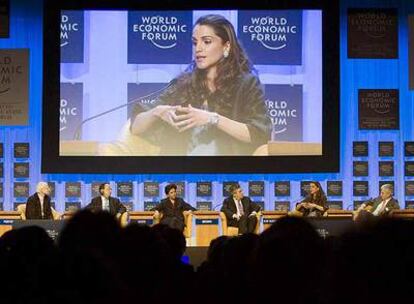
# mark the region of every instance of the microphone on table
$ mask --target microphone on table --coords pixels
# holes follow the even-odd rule
[[[136,98],[128,102],[115,107],[97,114],[85,119],[79,124],[75,130],[73,138],[75,140],[80,140],[80,134],[82,126],[86,123],[96,119],[105,115],[113,112],[125,107],[136,103],[140,101],[141,99],[146,98],[161,92],[167,89],[176,83],[177,81],[178,80],[174,79],[173,80],[169,82],[169,84],[157,90],[145,95]]]

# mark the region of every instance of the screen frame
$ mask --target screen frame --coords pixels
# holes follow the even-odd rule
[[[339,120],[339,86],[340,71],[339,58],[339,5],[337,0],[315,1],[296,0],[284,1],[263,1],[251,3],[229,0],[214,0],[202,3],[175,0],[165,1],[160,0],[156,1],[99,0],[83,1],[64,0],[60,1],[45,0],[44,6],[43,89],[42,153],[41,173],[114,173],[118,174],[161,173],[284,173],[339,172],[340,159]],[[59,156],[60,67],[60,10],[78,10],[181,10],[224,9],[250,10],[293,9],[315,9],[322,10],[322,24],[323,28],[322,55],[323,106],[322,111],[322,155],[318,156]]]

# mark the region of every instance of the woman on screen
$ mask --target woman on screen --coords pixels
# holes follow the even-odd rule
[[[260,146],[267,143],[270,138],[271,122],[267,114],[263,91],[257,77],[252,74],[252,66],[238,41],[232,24],[225,18],[219,15],[206,15],[199,18],[194,26],[192,38],[193,42],[194,60],[185,72],[172,81],[164,93],[160,96],[156,107],[150,110],[144,111],[137,106],[131,126],[132,134],[141,135],[160,146],[160,155],[251,155]]]
[[[309,194],[302,202],[297,204],[295,211],[301,213],[301,215],[309,217],[321,217],[328,209],[326,196],[319,182],[310,182],[310,189]]]

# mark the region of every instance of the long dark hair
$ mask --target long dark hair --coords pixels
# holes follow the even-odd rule
[[[313,202],[319,205],[324,205],[324,201],[326,201],[326,196],[322,187],[320,183],[316,181],[313,181],[309,183],[312,184],[314,184],[319,189],[314,195],[310,194],[310,195],[312,202]]]
[[[249,73],[253,70],[252,66],[246,54],[240,44],[238,40],[233,26],[227,19],[220,15],[214,14],[210,14],[201,17],[196,21],[195,26],[199,25],[203,25],[211,27],[216,35],[222,39],[223,44],[229,41],[230,47],[228,57],[221,60],[217,66],[217,76],[214,83],[217,91],[226,94],[236,78],[245,73]],[[208,95],[210,92],[207,85],[206,70],[198,69],[194,60],[187,69],[178,79],[177,93],[187,93],[187,99],[196,99],[200,94]]]

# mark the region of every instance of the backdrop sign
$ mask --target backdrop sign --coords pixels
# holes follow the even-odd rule
[[[27,198],[29,195],[30,188],[29,187],[29,183],[27,182],[16,182],[13,184],[14,188],[13,186],[14,197],[17,198]]]
[[[261,11],[250,11],[238,10],[238,36],[242,43],[249,57],[254,64],[287,65],[302,65],[302,12],[297,10]]]
[[[404,142],[404,156],[407,157],[414,157],[414,141],[409,141],[411,142],[406,141],[408,142]]]
[[[327,195],[330,196],[342,196],[343,192],[343,185],[342,181],[327,181]]]
[[[101,196],[101,193],[99,191],[99,187],[103,182],[98,181],[91,183],[91,196],[94,197]]]
[[[263,181],[249,181],[249,196],[264,196],[264,190],[265,186]]]
[[[14,158],[24,159],[25,158],[29,158],[30,156],[30,144],[26,142],[20,142],[18,143],[14,143]]]
[[[367,157],[368,155],[368,142],[366,141],[354,141],[353,144],[353,156],[356,157]]]
[[[414,161],[406,161],[404,167],[405,176],[410,176],[410,177],[414,176]]]
[[[14,165],[13,170],[14,174],[14,178],[29,178],[29,171],[30,173],[29,167],[29,163],[27,162],[15,162]]]
[[[353,164],[353,176],[368,176],[369,170],[368,161],[354,161]]]
[[[77,198],[81,197],[81,182],[66,182],[65,185],[65,197],[77,197]]]
[[[29,49],[2,49],[0,52],[0,125],[8,126],[29,125],[29,120],[28,110],[29,106]]]
[[[73,140],[75,136],[77,129],[81,123],[83,118],[83,83],[60,83],[60,140]]]
[[[210,201],[198,201],[196,204],[196,206],[197,210],[202,211],[211,211],[212,209],[212,202]]]
[[[410,180],[412,181],[405,181],[405,196],[414,196],[414,180]]]
[[[277,196],[290,196],[290,181],[276,181],[274,187],[274,195]]]
[[[62,63],[84,63],[84,13],[81,11],[72,11],[66,10],[61,12],[61,27],[60,38],[61,60]]]
[[[353,196],[368,196],[369,192],[369,190],[368,181],[354,181],[353,184]]]
[[[394,155],[394,142],[382,141],[380,141],[378,145],[378,155],[381,157],[393,157]]]
[[[230,181],[226,182],[223,182],[223,186],[222,191],[224,197],[227,197],[232,195],[231,191],[230,193],[230,188],[233,184],[234,185],[238,183],[234,181]]]
[[[379,167],[379,176],[388,177],[394,176],[394,161],[381,161],[378,163]]]
[[[192,56],[192,31],[193,15],[191,11],[128,11],[128,64],[187,64],[191,62]]]
[[[386,129],[399,130],[399,91],[395,89],[360,89],[358,95],[358,109],[359,113],[358,117],[359,121],[359,129],[369,130]]]
[[[208,197],[212,195],[212,183],[210,182],[197,182],[196,185],[196,189],[197,195],[198,197],[202,197],[206,196]]]
[[[397,9],[348,9],[348,58],[398,58],[398,14]]]
[[[144,182],[144,196],[147,197],[158,197],[159,195],[159,183],[157,182]]]
[[[277,211],[290,211],[290,202],[288,201],[275,201],[274,204],[274,210]]]
[[[132,197],[133,195],[133,182],[118,182],[117,185],[117,196],[122,197]]]
[[[265,87],[265,100],[268,110],[269,117],[271,118],[273,129],[272,139],[279,141],[302,141],[303,117],[303,89],[302,85],[287,85],[267,84]]]

